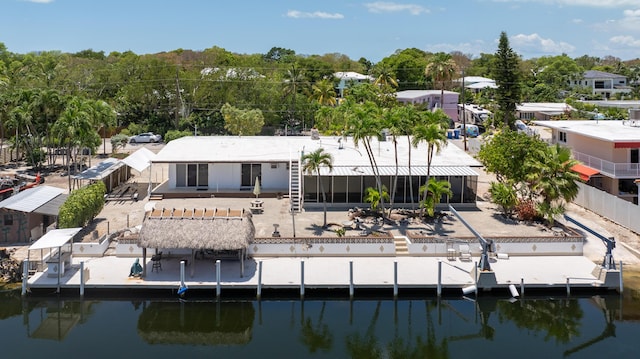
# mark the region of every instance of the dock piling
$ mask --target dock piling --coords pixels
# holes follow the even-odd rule
[[[301,260],[301,268],[300,275],[301,273],[300,288],[300,296],[302,300],[304,297],[305,292],[304,281],[304,260]]]
[[[85,276],[84,265],[84,261],[81,261],[80,264],[80,296],[82,297],[84,296],[85,288]]]
[[[520,287],[520,293],[521,297],[524,297],[524,290],[525,292],[524,285],[524,280],[525,279],[521,278]]]
[[[24,296],[26,295],[27,291],[29,275],[28,274],[29,260],[25,259],[23,263],[23,269],[22,284],[22,288],[21,295]]]
[[[262,270],[263,262],[261,259],[258,263],[258,275],[257,294],[257,299],[259,300],[261,299],[262,285]]]
[[[624,262],[620,261],[619,266],[619,272],[620,270],[619,279],[620,283],[619,286],[619,293],[622,294],[623,292],[623,263]]]
[[[437,286],[437,297],[440,298],[442,293],[442,285],[441,281],[442,277],[442,262],[440,259],[438,262],[438,267]]]
[[[393,295],[394,299],[397,299],[398,293],[398,264],[397,260],[395,261],[394,262],[394,276]]]
[[[353,261],[350,261],[349,264],[350,275],[349,284],[349,296],[351,300],[353,299],[354,295],[354,290],[353,271]]]
[[[566,279],[566,288],[567,296],[570,296],[570,279],[568,276]]]
[[[221,262],[218,258],[218,260],[216,260],[216,297],[219,299],[221,295]]]

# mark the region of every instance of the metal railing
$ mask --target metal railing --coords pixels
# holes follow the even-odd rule
[[[574,158],[585,165],[595,169],[607,176],[620,178],[623,177],[627,177],[631,178],[640,176],[640,165],[637,163],[618,163],[609,161],[593,156],[576,151],[572,151]]]

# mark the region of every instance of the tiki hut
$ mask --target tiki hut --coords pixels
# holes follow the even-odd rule
[[[237,210],[216,208],[210,209],[171,209],[163,208],[152,210],[145,219],[140,230],[138,246],[143,248],[143,263],[146,263],[146,248],[183,249],[192,249],[192,259],[195,259],[195,251],[237,251],[239,259],[243,261],[248,247],[255,235],[255,230],[251,213],[243,209]],[[243,262],[240,268],[244,268]]]

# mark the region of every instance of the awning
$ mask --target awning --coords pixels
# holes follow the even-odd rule
[[[614,148],[640,148],[640,142],[636,141],[634,142],[615,142],[614,144]]]
[[[590,177],[600,173],[599,171],[590,167],[581,164],[577,164],[571,167],[571,168],[574,172],[578,173],[581,179],[585,181],[589,181]]]
[[[41,185],[25,190],[6,199],[0,202],[0,208],[7,208],[7,209],[21,212],[30,213],[52,200],[65,192],[63,189],[56,187],[44,185]]]
[[[150,165],[151,161],[155,158],[156,154],[146,148],[143,147],[121,160],[123,162],[130,167],[134,168],[136,171],[141,172],[146,169]]]
[[[76,227],[78,228],[55,229],[48,232],[37,241],[29,247],[29,250],[45,249],[50,248],[55,248],[60,247],[64,245],[72,239],[82,228]]]

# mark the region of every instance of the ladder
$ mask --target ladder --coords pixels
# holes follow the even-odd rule
[[[300,213],[302,210],[303,200],[301,194],[301,188],[302,178],[300,170],[301,168],[300,159],[290,160],[289,187],[289,197],[291,204],[290,211],[296,213]]]

